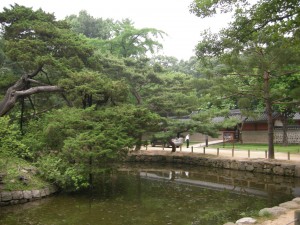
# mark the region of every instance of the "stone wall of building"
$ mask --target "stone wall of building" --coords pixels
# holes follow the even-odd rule
[[[300,142],[300,129],[289,129],[287,132],[288,139],[288,143],[293,144],[299,144]],[[275,129],[274,134],[274,142],[277,143],[282,143],[283,137],[283,133],[282,129]]]
[[[268,143],[268,135],[267,131],[244,131],[242,132],[243,142],[246,143]]]
[[[205,143],[206,137],[206,135],[199,133],[193,133],[195,134],[191,134],[190,137],[190,141],[201,142],[201,143]],[[219,136],[215,138],[210,137],[210,136],[207,137],[209,142],[210,141],[211,141],[223,139],[223,135],[222,132],[219,132]]]
[[[51,186],[43,189],[37,190],[14,191],[6,191],[0,192],[0,207],[3,206],[19,204],[40,199],[50,195],[56,192],[57,192],[57,188],[55,186]]]
[[[276,175],[296,177],[300,177],[300,165],[298,164],[287,163],[275,161],[270,161],[262,159],[252,159],[244,160],[217,158],[207,158],[199,156],[193,156],[163,155],[150,155],[136,154],[132,154],[128,156],[126,161],[131,162],[148,162],[171,163],[178,163],[192,165],[211,167],[252,172],[269,174]]]
[[[268,132],[266,131],[243,131],[243,142],[246,143],[268,143]],[[291,144],[299,144],[300,142],[300,130],[298,129],[289,129],[287,132],[288,138],[288,142]],[[274,132],[274,143],[282,143],[283,136],[283,132],[282,129],[275,129]]]

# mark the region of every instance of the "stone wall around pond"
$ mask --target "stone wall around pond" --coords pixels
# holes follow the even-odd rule
[[[36,200],[40,199],[53,194],[59,190],[54,186],[50,186],[42,189],[36,190],[13,191],[4,191],[0,192],[0,207],[2,206],[6,206],[11,205],[20,204]]]
[[[128,162],[148,162],[171,163],[179,163],[184,164],[201,166],[219,168],[237,170],[241,171],[245,171],[275,175],[295,177],[300,177],[300,167],[299,163],[294,163],[290,162],[286,163],[281,161],[260,159],[237,159],[215,158],[208,158],[199,156],[195,157],[188,156],[164,155],[154,155],[134,154],[130,154],[126,160]]]

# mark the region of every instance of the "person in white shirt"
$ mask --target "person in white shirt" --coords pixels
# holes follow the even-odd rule
[[[189,134],[187,134],[185,138],[186,144],[187,144],[187,148],[189,148]]]

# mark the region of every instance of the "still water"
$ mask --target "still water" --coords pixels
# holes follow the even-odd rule
[[[266,207],[271,207],[300,195],[300,179],[249,173],[227,170],[214,169],[202,167],[192,167],[182,166],[178,167],[170,166],[123,165],[118,171],[94,176],[94,190],[73,194],[59,194],[37,201],[21,205],[1,208],[0,215],[0,225],[136,225],[214,225],[218,225],[230,221],[235,221],[242,217],[256,215],[257,211]]]

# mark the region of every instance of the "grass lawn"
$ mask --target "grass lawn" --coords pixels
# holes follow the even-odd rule
[[[26,161],[18,158],[3,156],[5,155],[0,154],[0,174],[4,174],[4,178],[2,182],[5,184],[3,185],[2,183],[2,190],[6,191],[19,190],[28,190],[44,188],[50,184],[44,181],[36,174],[30,173],[32,172],[27,171],[28,168],[34,168]]]
[[[266,144],[246,144],[248,143],[242,144],[238,143],[234,143],[234,147],[235,149],[248,150],[259,150],[263,151],[268,150],[268,145]],[[279,144],[275,144],[274,146],[275,152],[285,152],[296,153],[300,153],[300,145],[298,144],[291,144],[288,146],[283,146]],[[232,149],[233,146],[232,143],[226,143],[224,147],[223,148],[223,144],[210,145],[209,148],[221,148]]]

